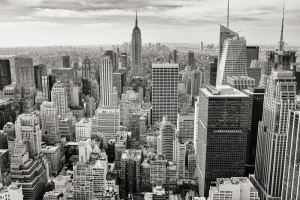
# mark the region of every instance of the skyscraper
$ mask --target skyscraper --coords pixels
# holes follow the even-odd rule
[[[247,68],[249,68],[253,60],[258,60],[259,56],[259,47],[257,46],[248,46],[246,47],[247,63]]]
[[[219,64],[217,71],[217,77],[216,84],[219,85],[226,85],[227,77],[230,76],[247,76],[246,54],[246,42],[245,38],[234,37],[233,39],[225,39],[222,52],[220,59]]]
[[[124,198],[129,194],[139,194],[141,190],[141,172],[142,156],[142,152],[143,151],[139,150],[129,149],[131,150],[123,150],[123,152],[121,158],[121,173],[120,177],[121,181],[121,189],[120,194],[121,192],[121,197]]]
[[[51,101],[55,103],[56,105],[58,115],[62,115],[66,113],[68,110],[68,103],[66,89],[63,85],[62,82],[59,81],[54,84],[54,85],[51,92]]]
[[[47,76],[42,76],[42,92],[43,100],[47,101],[51,101],[51,93],[53,86],[55,83],[55,75],[45,75]]]
[[[112,69],[112,65],[109,56],[104,56],[101,61],[100,70],[100,76],[101,84],[100,82],[101,91],[100,89],[101,93],[102,105],[105,106],[110,106],[112,101],[111,98],[112,88],[113,82],[112,77],[113,79]]]
[[[40,128],[40,121],[39,117],[37,113],[33,113],[31,114],[23,114],[19,115],[17,119],[15,124],[16,140],[28,140],[29,144],[29,149],[28,154],[29,152],[29,157],[33,159],[33,158],[41,153],[41,141],[42,133],[41,135],[42,130]]]
[[[117,69],[117,64],[116,53],[112,50],[108,50],[105,52],[105,56],[109,56],[111,62],[112,72],[115,72]]]
[[[266,87],[268,78],[271,74],[272,69],[273,70],[277,71],[278,70],[293,70],[294,76],[296,75],[296,66],[295,64],[297,59],[296,55],[296,51],[289,50],[285,50],[285,42],[283,41],[284,23],[284,13],[285,9],[283,6],[283,13],[281,31],[280,39],[279,44],[279,49],[275,51],[270,51],[266,52],[267,62],[267,63],[262,69],[262,74],[259,86],[262,87]],[[297,82],[297,85],[300,85],[300,83]],[[298,89],[296,92],[299,93]]]
[[[45,140],[47,144],[55,145],[56,143],[60,142],[61,138],[61,136],[59,130],[59,124],[58,113],[56,105],[54,102],[48,102],[44,101],[41,106],[41,118],[43,135]]]
[[[85,57],[84,61],[83,59],[82,68],[82,78],[85,79],[90,79],[91,77],[91,68],[90,61],[88,57]]]
[[[272,71],[272,73],[268,80],[264,99],[263,114],[262,120],[259,124],[258,129],[257,147],[256,151],[255,170],[255,174],[251,178],[253,183],[259,191],[263,200],[268,199],[280,199],[282,191],[283,176],[284,170],[284,163],[286,147],[288,120],[288,110],[296,108],[296,84],[295,79],[293,76],[293,72],[289,71]]]
[[[25,57],[16,57],[15,60],[15,65],[16,81],[17,85],[21,86],[22,87],[29,86],[31,87],[35,85],[34,78],[34,72],[33,61],[31,58]]]
[[[189,51],[188,54],[188,67],[189,65],[192,69],[193,71],[195,68],[195,53],[193,51]]]
[[[300,199],[299,188],[300,188],[299,175],[299,159],[300,153],[298,149],[300,145],[300,139],[299,141],[300,131],[300,120],[299,122],[300,115],[300,111],[294,110],[290,110],[289,113],[287,132],[287,141],[286,145],[284,170],[283,174],[282,197],[281,199],[284,200],[296,199]]]
[[[190,66],[193,71],[195,68],[195,61],[194,52],[193,51],[189,51],[188,54],[188,66]]]
[[[92,132],[98,134],[96,133],[101,133],[104,135],[106,142],[105,140],[106,145],[110,140],[115,139],[116,133],[116,132],[120,130],[120,107],[118,106],[99,106],[99,108],[95,111],[95,115],[92,119]]]
[[[201,75],[203,74],[202,71],[197,70],[193,70],[191,74],[191,95],[194,96],[198,96],[199,94],[199,90],[201,86],[202,88],[202,83],[203,79]]]
[[[70,60],[70,56],[62,56],[62,68],[70,68],[70,63],[71,65]]]
[[[0,59],[0,90],[3,90],[4,86],[10,85],[11,83],[11,71],[10,64],[9,60],[5,59]]]
[[[204,74],[204,80],[205,78],[204,83],[206,85],[211,85],[216,86],[217,69],[218,65],[218,59],[216,58],[215,57],[214,62],[210,62],[208,66],[205,67]]]
[[[130,68],[127,62],[127,53],[121,53],[121,68],[124,69],[129,70]]]
[[[174,63],[177,63],[178,61],[178,54],[177,56],[178,52],[179,51],[175,50],[173,52],[173,59]]]
[[[165,157],[165,159],[169,161],[173,161],[173,148],[175,139],[176,131],[176,127],[169,121],[167,116],[164,116],[162,122],[160,129],[159,139],[160,141],[161,147],[161,151],[158,153],[162,153]]]
[[[256,154],[257,138],[259,120],[260,121],[262,120],[263,106],[264,96],[265,90],[262,88],[247,88],[249,89],[242,91],[250,97],[250,107],[251,119],[250,130],[248,133],[247,139],[246,166],[246,175],[252,174],[254,173],[255,161]]]
[[[233,39],[234,37],[238,37],[239,35],[233,31],[229,29],[229,27],[226,28],[225,26],[221,25],[220,26],[220,31],[219,48],[219,61],[220,63],[220,59],[223,52],[223,46],[226,39]]]
[[[164,115],[168,115],[168,119],[171,123],[176,125],[177,121],[178,97],[178,64],[171,64],[168,63],[164,64],[152,64],[152,105],[153,105],[152,110],[152,121],[153,123],[157,122],[161,122]]]
[[[136,76],[143,76],[142,56],[142,47],[141,32],[138,26],[138,22],[137,15],[136,16],[135,26],[132,33],[132,42],[131,40],[132,46],[132,63],[133,75]]]
[[[39,65],[34,66],[34,76],[35,86],[37,90],[42,91],[42,76],[46,76],[47,74],[47,70],[45,65],[41,64]]]
[[[196,173],[199,183],[199,192],[200,196],[208,196],[210,182],[216,180],[216,178],[221,177],[228,178],[233,176],[242,177],[245,172],[246,150],[247,135],[249,130],[249,97],[245,94],[229,86],[222,85],[216,87],[210,86],[200,89],[199,102],[198,134],[197,145],[197,160]]]

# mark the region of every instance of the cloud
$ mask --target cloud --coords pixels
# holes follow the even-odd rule
[[[134,25],[135,10],[138,9],[139,25],[141,28],[143,36],[143,41],[163,41],[165,40],[177,42],[184,41],[198,42],[207,40],[209,42],[214,41],[218,41],[218,22],[222,24],[226,23],[226,15],[227,1],[221,0],[1,0],[0,15],[0,26],[2,38],[9,37],[13,37],[13,33],[18,33],[19,31],[26,30],[26,37],[23,35],[21,43],[26,38],[27,42],[34,42],[39,35],[40,41],[49,38],[49,32],[53,35],[52,40],[57,42],[61,41],[71,43],[73,38],[76,42],[80,40],[92,43],[93,38],[96,42],[101,37],[106,41],[113,43],[119,41],[129,41],[131,37],[131,32]],[[230,27],[234,30],[241,30],[247,39],[261,41],[277,41],[278,39],[273,32],[279,30],[280,31],[282,11],[282,0],[272,0],[272,4],[268,1],[256,0],[246,1],[234,0],[230,0]],[[300,1],[290,0],[286,0],[286,38],[299,41],[296,30],[299,30],[300,24]],[[8,41],[0,38],[0,44]],[[255,31],[259,31],[258,35]],[[19,38],[15,38],[16,42]]]
[[[1,23],[0,25],[0,29],[6,30],[9,29],[19,29],[20,31],[26,29],[46,27],[55,27],[62,26],[62,24],[54,22],[42,21],[16,21],[18,22],[13,22]]]

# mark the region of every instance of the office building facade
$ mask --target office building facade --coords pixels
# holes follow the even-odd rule
[[[218,70],[217,71],[217,76],[216,85],[226,85],[227,83],[227,77],[230,76],[247,76],[246,54],[246,42],[245,38],[234,37],[233,39],[226,39],[224,42],[222,53],[219,62]]]
[[[293,72],[289,71],[273,71],[269,79],[268,80],[264,100],[262,121],[259,124],[258,131],[255,166],[255,174],[251,178],[253,183],[259,191],[262,199],[264,200],[269,199],[281,199],[282,190],[284,167],[284,162],[286,154],[287,133],[288,121],[288,110],[296,108],[296,84],[295,79],[293,76]]]
[[[198,132],[197,145],[197,159],[196,174],[198,178],[199,192],[200,196],[208,196],[210,182],[216,180],[216,178],[221,177],[229,178],[235,176],[243,176],[245,172],[246,151],[245,149],[247,142],[247,136],[249,129],[249,122],[250,118],[249,111],[249,97],[243,93],[229,86],[216,86],[218,87],[208,86],[206,88],[200,89],[199,104]]]
[[[178,97],[178,64],[153,64],[152,67],[152,121],[153,123],[161,121],[164,115],[167,115],[170,122],[176,125],[177,121]]]

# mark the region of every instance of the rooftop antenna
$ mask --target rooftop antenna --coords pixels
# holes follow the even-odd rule
[[[282,51],[283,51],[284,46],[285,42],[283,41],[283,37],[284,25],[284,21],[285,7],[285,3],[283,6],[283,14],[282,21],[281,34],[279,44],[279,50]]]
[[[136,17],[135,26],[138,27],[138,23],[137,14],[137,8],[136,11]]]
[[[227,13],[227,28],[229,28],[229,0],[228,0]]]

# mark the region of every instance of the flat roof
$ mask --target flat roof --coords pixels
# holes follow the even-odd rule
[[[159,64],[152,64],[152,68],[177,68],[180,66],[177,64],[163,63]]]
[[[220,93],[216,93],[212,94],[207,88],[201,88],[200,91],[201,91],[208,97],[218,97],[222,98],[227,97],[249,97],[249,96],[242,92],[236,89],[231,87],[232,86],[224,85],[220,85],[215,88]]]

